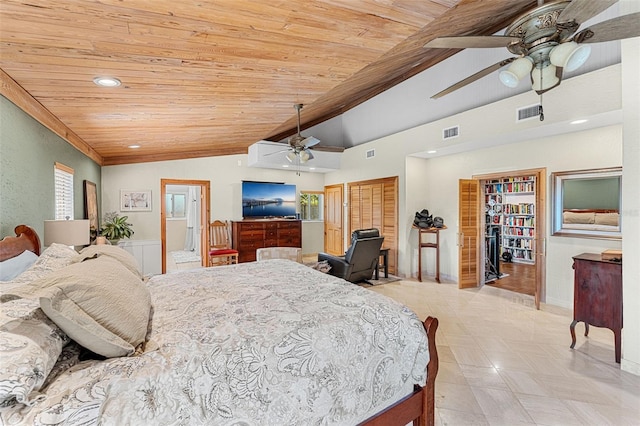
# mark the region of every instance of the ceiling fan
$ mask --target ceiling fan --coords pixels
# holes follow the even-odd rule
[[[424,48],[488,48],[505,47],[515,56],[505,59],[470,76],[432,96],[432,99],[436,99],[463,87],[509,64],[507,69],[500,72],[499,77],[502,83],[509,87],[515,88],[522,79],[529,75],[533,90],[540,95],[560,84],[564,70],[570,72],[581,66],[588,59],[591,49],[588,43],[604,42],[640,36],[640,13],[632,13],[598,23],[575,33],[582,23],[613,5],[618,0],[562,0],[543,4],[543,0],[538,0],[538,6],[515,19],[505,30],[505,35],[479,36],[457,36],[436,38],[425,45]],[[540,110],[540,120],[544,117]]]
[[[345,151],[343,147],[324,146],[319,146],[320,140],[312,136],[306,137],[302,136],[301,133],[300,112],[304,104],[295,104],[294,107],[297,111],[297,134],[296,134],[288,139],[289,148],[265,155],[270,155],[287,152],[286,159],[291,163],[297,163],[295,164],[305,163],[315,158],[310,150],[312,149],[320,151],[337,152]]]

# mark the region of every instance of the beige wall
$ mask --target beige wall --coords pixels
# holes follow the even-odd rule
[[[119,209],[119,189],[150,189],[152,193],[152,212],[126,212],[135,230],[134,240],[160,240],[160,179],[170,179],[210,180],[211,184],[211,219],[242,220],[241,199],[241,180],[249,180],[283,182],[296,185],[298,192],[302,190],[323,190],[324,175],[304,172],[300,177],[290,171],[252,168],[246,167],[246,155],[227,156],[102,167],[102,208],[105,212]],[[317,237],[312,239],[311,233],[319,231],[312,226],[308,228],[305,224],[303,228],[303,239],[303,253],[312,253],[318,251],[314,243],[323,235],[321,229]],[[307,249],[305,242],[311,245]]]
[[[640,199],[639,195],[640,181],[640,36],[636,38],[622,41],[622,55],[623,59],[622,80],[623,93],[622,102],[624,108],[623,155],[623,225],[624,229],[623,246],[623,293],[624,297],[623,308],[624,327],[622,333],[622,369],[640,376],[640,262],[636,261],[640,258]],[[621,13],[640,12],[640,3],[636,0],[621,0]]]

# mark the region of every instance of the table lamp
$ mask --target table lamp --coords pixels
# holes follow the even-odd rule
[[[64,244],[70,246],[77,246],[88,245],[90,242],[90,230],[89,219],[84,220],[44,220],[44,245],[49,246],[54,243]]]

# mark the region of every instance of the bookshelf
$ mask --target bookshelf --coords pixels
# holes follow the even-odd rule
[[[499,230],[499,252],[501,256],[506,252],[510,253],[514,262],[527,263],[531,264],[535,263],[535,193],[536,185],[534,176],[520,176],[488,180],[484,184],[485,194],[485,235],[488,237],[496,235],[496,226]]]

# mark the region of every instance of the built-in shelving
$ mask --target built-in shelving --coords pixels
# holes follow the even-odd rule
[[[501,257],[504,252],[510,253],[514,262],[535,263],[535,196],[536,184],[534,176],[524,176],[522,177],[512,177],[490,180],[485,183],[485,224],[487,236],[495,235],[495,226],[499,227],[499,250]]]

